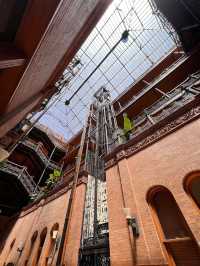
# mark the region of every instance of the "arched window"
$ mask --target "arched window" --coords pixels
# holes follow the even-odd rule
[[[7,257],[8,258],[13,248],[16,241],[16,239],[13,239],[11,243],[10,242],[10,247],[8,252]],[[7,264],[6,263],[6,262],[5,261],[4,265],[9,265]],[[9,261],[9,263],[10,263],[10,262]]]
[[[170,263],[173,265],[188,266],[198,266],[200,261],[200,255],[197,243],[193,239],[192,235],[186,222],[173,196],[169,190],[163,187],[155,187],[150,190],[148,194],[147,199],[150,205],[152,212],[153,218],[155,222],[158,233],[163,244],[166,249]]]
[[[196,204],[199,209],[200,207],[200,173],[195,173],[197,174],[192,174],[186,177],[184,181],[184,188],[186,192],[193,200]]]
[[[15,243],[16,239],[13,239],[10,245],[10,249],[11,251]]]
[[[36,240],[38,235],[38,231],[35,231],[32,236],[31,238],[30,245],[27,255],[27,258],[25,262],[24,266],[27,266],[30,258],[32,254],[32,252],[34,248]]]
[[[36,261],[36,265],[37,265],[40,259],[40,258],[42,251],[44,243],[46,238],[47,232],[47,228],[44,228],[40,235],[40,241],[37,253]]]
[[[46,266],[51,265],[53,261],[55,255],[56,249],[56,245],[58,237],[59,224],[57,223],[55,223],[52,228],[50,232],[50,241],[48,250],[46,260]]]

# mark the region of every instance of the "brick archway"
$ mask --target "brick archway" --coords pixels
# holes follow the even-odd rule
[[[147,196],[147,201],[149,204],[156,227],[157,231],[166,254],[170,265],[198,266],[200,259],[200,255],[197,243],[194,240],[191,232],[182,213],[171,192],[166,188],[162,186],[155,186],[148,191]]]
[[[200,171],[196,171],[189,174],[185,177],[183,181],[183,185],[184,189],[188,195],[199,209],[200,209]]]

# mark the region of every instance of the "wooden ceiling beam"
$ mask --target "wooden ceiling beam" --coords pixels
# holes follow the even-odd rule
[[[47,28],[26,69],[8,105],[7,110],[11,110],[25,101],[29,97],[36,93],[45,87],[51,76],[56,70],[63,58],[65,58],[65,64],[67,65],[77,51],[71,48],[75,46],[78,49],[89,33],[85,29],[89,28],[91,31],[107,7],[111,0],[91,0],[91,1],[75,0],[71,1],[65,0],[61,1]],[[82,30],[87,34],[82,39]],[[92,27],[88,22],[92,23]],[[91,16],[92,20],[90,21]]]
[[[88,1],[80,0],[60,0],[58,5],[47,26],[45,23],[45,31],[40,38],[40,41],[34,51],[33,55],[29,54],[24,47],[20,45],[23,51],[27,54],[29,59],[24,72],[16,87],[8,87],[10,94],[3,99],[2,112],[4,117],[25,104],[28,98],[29,100],[35,95],[48,88],[50,83],[52,85],[62,72],[64,67],[69,63],[83,42],[87,37],[102,15],[112,0],[92,0]],[[0,126],[0,136],[2,136],[22,119],[23,119],[24,115],[35,107],[31,104],[25,110],[19,113],[14,117],[12,116]],[[26,32],[30,32],[31,28],[29,26]],[[30,34],[27,38],[34,37]],[[26,11],[30,12],[31,8]],[[19,41],[16,43],[19,45]],[[7,83],[6,79],[5,86]],[[4,77],[3,72],[2,75]]]
[[[0,42],[0,69],[10,68],[18,66],[24,65],[26,61],[25,55],[18,49],[12,45],[8,44],[1,44]]]

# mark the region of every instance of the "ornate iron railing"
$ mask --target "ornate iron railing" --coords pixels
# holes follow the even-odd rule
[[[151,83],[145,86],[144,87],[144,88],[137,93],[135,94],[131,97],[124,103],[122,104],[121,102],[120,104],[117,108],[116,112],[117,116],[121,111],[126,109],[126,107],[130,105],[133,101],[137,100],[142,96],[148,92],[150,87],[152,87],[152,89],[156,86],[157,82],[158,81],[163,79],[169,72],[173,71],[176,67],[177,66],[181,63],[183,59],[181,58],[180,58],[172,64],[171,65],[170,67],[163,70],[156,78],[151,81]],[[144,82],[145,84],[145,80],[143,80]],[[133,85],[130,86],[133,87]]]
[[[156,124],[176,111],[195,99],[196,95],[200,95],[200,72],[192,75],[186,80],[181,84],[172,90],[162,97],[152,105],[147,108],[141,113],[134,118],[133,117],[134,127],[131,133],[131,138],[133,138],[140,134],[152,126]]]
[[[79,259],[79,266],[95,266],[93,265],[100,266],[109,266],[110,264],[110,257],[109,252],[99,252],[101,253],[94,254],[90,254],[84,255],[80,254]]]
[[[102,241],[104,242],[108,241],[109,230],[108,227],[108,223],[101,223],[103,224],[98,224],[97,227],[97,237],[94,241],[94,237],[90,237],[83,239],[83,247],[92,246],[96,245],[94,243],[94,242],[98,243],[99,241],[102,242]]]
[[[19,165],[10,161],[6,161],[0,164],[0,170],[6,173],[8,173],[17,177],[17,178],[21,183],[24,187],[28,193],[28,194],[32,194],[35,189],[36,185],[36,184],[34,181],[33,176],[30,176],[28,172],[26,167],[22,166]],[[37,192],[39,192],[39,190],[37,187]]]
[[[97,233],[99,238],[103,238],[101,237],[104,236],[108,234],[109,233],[108,224],[109,223],[101,223],[103,224],[98,224],[97,229]]]
[[[35,151],[39,156],[44,163],[46,167],[47,166],[52,169],[60,169],[60,166],[56,163],[51,160],[49,160],[49,159],[44,153],[41,147],[42,144],[41,143],[37,143],[37,144],[29,140],[25,140],[21,143],[24,145],[25,145]]]

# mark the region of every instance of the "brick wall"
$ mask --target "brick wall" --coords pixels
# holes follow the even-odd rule
[[[52,228],[54,224],[58,223],[59,227],[59,231],[58,235],[60,238],[63,229],[64,219],[67,209],[70,191],[68,191],[51,201],[47,202],[41,200],[36,206],[32,206],[33,210],[28,213],[27,214],[27,210],[21,213],[5,242],[5,245],[2,252],[0,256],[0,266],[4,263],[12,262],[16,265],[23,265],[29,256],[29,261],[27,265],[35,265],[37,256],[38,248],[40,241],[40,235],[44,228],[47,228],[47,233],[40,258],[38,265],[45,265],[46,258],[48,255],[48,251],[50,247],[51,240],[50,233]],[[76,239],[80,239],[80,234],[82,221],[81,219],[80,212],[84,212],[82,208],[84,201],[85,184],[81,183],[77,188],[75,200],[76,210],[79,208],[77,214],[74,210],[72,217],[72,221],[77,220],[78,222],[73,224],[73,232],[69,231],[69,242],[72,241],[73,243],[74,251],[70,255],[73,261],[77,260],[79,246],[80,242],[74,240],[71,234],[76,234]],[[31,238],[36,231],[38,231],[38,236],[32,249],[31,256],[29,252],[31,245]],[[57,255],[57,251],[55,251],[53,259],[52,266],[55,265]],[[20,246],[24,246],[23,250],[21,254],[17,250]],[[9,247],[14,239],[16,239],[12,249]],[[70,246],[72,244],[67,242]]]
[[[149,189],[155,186],[161,185],[169,189],[172,193],[185,218],[196,241],[200,243],[200,231],[199,216],[199,211],[192,200],[186,193],[183,188],[183,181],[185,176],[194,171],[200,172],[200,119],[189,124],[164,138],[145,149],[128,158],[123,159],[115,166],[107,170],[107,181],[110,239],[111,265],[166,265],[167,263],[165,252],[160,241],[152,216],[152,213],[146,199]],[[124,207],[130,208],[132,214],[137,216],[140,228],[140,236],[136,241],[136,250],[132,249],[130,235],[123,210]]]
[[[80,189],[76,191],[76,194],[72,211],[72,215],[70,220],[70,224],[67,236],[65,241],[64,256],[63,261],[64,265],[69,266],[77,266],[78,264],[78,254],[80,245],[81,237],[81,233],[83,218],[84,203],[85,197],[85,193],[86,187],[82,186],[77,189]]]

